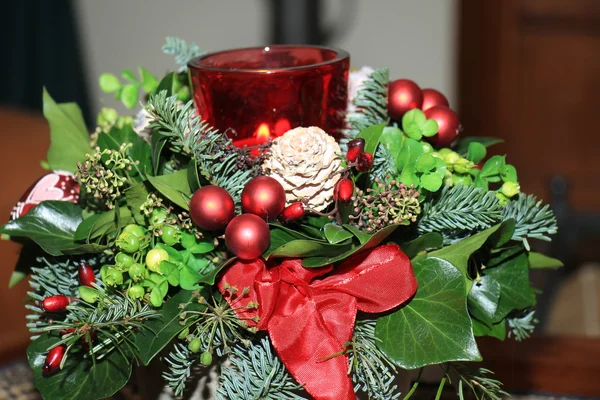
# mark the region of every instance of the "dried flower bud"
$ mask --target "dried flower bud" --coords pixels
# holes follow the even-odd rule
[[[356,169],[360,172],[366,172],[370,170],[373,165],[373,156],[372,154],[367,152],[363,152],[358,156],[357,161]]]
[[[348,150],[346,155],[346,159],[350,162],[353,162],[357,160],[358,156],[364,151],[365,140],[361,138],[357,138],[352,140],[347,144]]]
[[[280,222],[288,222],[298,220],[304,217],[305,213],[304,206],[302,202],[294,202],[283,210],[283,211],[279,217]]]
[[[334,198],[336,201],[349,202],[352,197],[354,190],[354,183],[349,179],[345,178],[340,180],[336,186],[334,192]]]

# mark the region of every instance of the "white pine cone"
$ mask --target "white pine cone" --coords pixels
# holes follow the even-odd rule
[[[317,127],[299,127],[286,132],[283,136],[276,138],[270,148],[270,156],[263,164],[263,169],[267,174],[280,182],[286,193],[287,204],[297,201],[304,201],[307,206],[318,211],[324,210],[333,200],[334,187],[339,180],[342,160],[340,147],[333,137]]]

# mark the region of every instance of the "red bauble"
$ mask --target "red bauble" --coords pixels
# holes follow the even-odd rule
[[[261,256],[268,248],[270,244],[270,232],[267,223],[261,218],[253,214],[243,214],[234,218],[227,226],[225,233],[225,241],[229,250],[239,258],[243,260],[252,260]]]
[[[266,220],[275,220],[281,213],[285,207],[286,200],[286,196],[284,188],[276,179],[266,176],[257,176],[247,183],[242,192],[241,197],[242,208],[244,212],[254,214]]]
[[[446,97],[442,93],[437,90],[428,88],[422,90],[423,96],[423,102],[421,108],[424,111],[436,106],[442,106],[449,107],[449,103]]]
[[[405,113],[412,109],[421,107],[423,102],[423,94],[420,87],[413,81],[405,79],[401,79],[393,81],[389,85],[388,113],[391,118],[399,121]]]
[[[235,207],[233,199],[225,189],[217,186],[206,186],[197,190],[194,194],[189,205],[191,218],[199,227],[207,231],[216,231],[225,228],[235,215]]]
[[[457,114],[448,107],[440,106],[435,106],[425,111],[424,113],[427,119],[434,119],[438,125],[438,133],[434,136],[427,139],[433,144],[439,147],[449,147],[458,135],[460,130],[460,121]]]

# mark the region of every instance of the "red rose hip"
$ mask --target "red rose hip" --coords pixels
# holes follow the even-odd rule
[[[364,152],[359,155],[357,162],[356,169],[360,172],[366,172],[370,170],[373,165],[373,155],[368,152]]]
[[[283,211],[279,217],[280,222],[289,222],[299,220],[305,216],[305,210],[303,202],[294,202],[283,210]]]
[[[79,265],[78,272],[78,277],[81,284],[87,286],[92,287],[92,283],[96,283],[96,279],[95,274],[91,266],[87,263],[82,263]]]
[[[54,295],[44,299],[41,304],[44,311],[49,312],[60,312],[66,310],[66,308],[70,303],[70,297],[63,295]]]
[[[365,141],[365,140],[361,138],[357,138],[350,141],[349,141],[347,145],[348,149],[346,156],[347,161],[352,162],[356,161],[356,160],[360,154],[364,151]]]
[[[354,192],[354,184],[350,179],[344,178],[339,181],[336,185],[334,191],[334,200],[338,201],[347,202],[351,199]]]
[[[57,370],[60,366],[62,360],[64,356],[66,349],[66,345],[60,345],[50,349],[47,355],[44,364],[42,368],[43,373],[47,375],[51,374]]]

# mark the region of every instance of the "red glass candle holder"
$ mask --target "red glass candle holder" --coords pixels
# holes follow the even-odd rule
[[[347,52],[329,47],[276,45],[272,46],[231,50],[208,54],[195,58],[188,64],[194,99],[199,115],[210,124],[231,137],[235,144],[241,147],[245,145],[251,146],[265,142],[270,138],[280,136],[290,129],[301,126],[318,126],[334,137],[339,137],[347,102],[347,83],[350,58]]]

